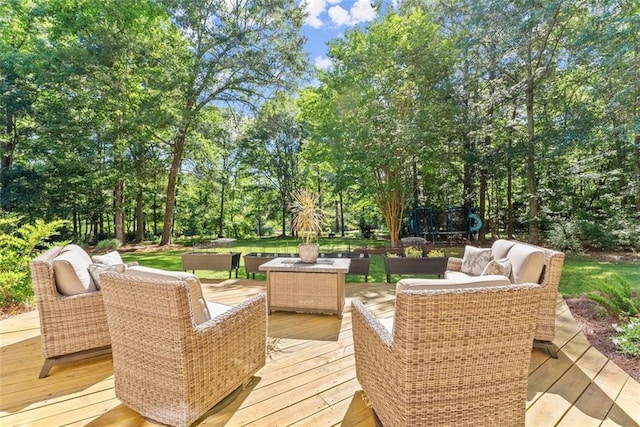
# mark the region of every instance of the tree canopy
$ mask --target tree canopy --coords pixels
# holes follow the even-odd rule
[[[394,246],[400,236],[410,233],[406,216],[417,206],[475,208],[485,224],[478,238],[507,236],[550,241],[559,247],[640,248],[640,4],[627,0],[542,1],[410,0],[391,6],[372,23],[351,29],[329,43],[330,69],[313,71],[310,85],[302,31],[304,13],[295,0],[221,1],[8,0],[0,4],[0,208],[33,220],[69,220],[68,238],[92,243],[113,236],[125,242],[157,237],[162,245],[171,243],[173,235],[260,235],[291,232],[288,206],[293,190],[314,191],[324,211],[324,226],[336,231],[370,222],[387,231]]]

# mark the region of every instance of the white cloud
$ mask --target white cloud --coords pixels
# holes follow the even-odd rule
[[[361,22],[368,22],[374,20],[376,15],[376,11],[372,6],[369,0],[356,0],[351,9],[350,12],[352,19],[353,25]]]
[[[351,25],[351,18],[349,12],[340,6],[333,6],[328,10],[328,14],[331,19],[332,23],[338,26],[345,25]]]
[[[320,15],[325,11],[327,4],[326,0],[306,0],[304,3],[304,8],[306,16],[305,23],[316,29],[322,27],[323,24],[321,18],[320,20]]]
[[[314,64],[316,68],[320,69],[325,71],[329,69],[333,66],[332,60],[329,58],[325,57],[317,56],[314,61]]]
[[[372,21],[376,15],[376,10],[372,7],[371,0],[355,0],[350,9],[348,10],[339,5],[344,0],[302,0],[306,16],[305,23],[306,24],[316,29],[320,28],[324,25],[321,16],[326,12],[330,19],[332,24],[336,26],[353,26],[360,23]],[[327,9],[331,4],[332,6]]]

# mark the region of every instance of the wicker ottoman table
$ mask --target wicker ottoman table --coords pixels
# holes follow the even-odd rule
[[[342,258],[319,258],[315,264],[307,264],[301,263],[299,258],[276,258],[259,266],[259,270],[267,272],[267,300],[269,313],[276,311],[290,311],[316,313],[337,314],[341,319],[345,300],[345,275],[349,270],[350,260]]]

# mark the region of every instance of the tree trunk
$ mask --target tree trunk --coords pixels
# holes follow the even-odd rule
[[[636,212],[640,214],[640,134],[636,134],[635,139],[635,147],[636,169],[636,181],[635,198],[635,202]]]
[[[534,116],[534,88],[533,75],[527,80],[526,97],[526,106],[527,120],[528,140],[529,144],[526,156],[526,161],[527,189],[529,201],[529,230],[528,243],[538,244],[539,239],[539,201],[537,193],[537,178],[535,160],[536,156],[535,143]]]
[[[513,129],[509,126],[507,137],[508,144],[506,156],[507,174],[507,239],[513,239],[514,235],[514,220],[513,197],[513,164],[512,166],[513,159],[512,152],[513,148],[512,143],[512,137]],[[517,115],[517,108],[514,106],[511,117],[511,121],[514,122]]]
[[[170,170],[166,193],[166,202],[162,233],[162,237],[159,245],[163,246],[172,244],[173,227],[175,210],[177,183],[178,176],[180,172],[181,165],[188,128],[184,126],[175,138],[173,146],[173,158]]]
[[[486,217],[487,219],[486,210],[487,179],[486,172],[484,169],[481,173],[479,191],[479,215],[483,223],[482,227],[478,231],[478,241],[485,241],[486,237]]]
[[[225,198],[226,180],[226,176],[223,176],[221,183],[220,207],[219,218],[219,224],[218,237],[220,238],[224,237],[224,220]],[[226,161],[223,161],[223,168],[227,169],[226,168]],[[227,172],[223,172],[223,174],[225,173]]]
[[[157,194],[155,190],[154,191],[153,211],[153,232],[154,236],[158,236],[157,223],[157,210],[158,206],[157,201]]]
[[[143,191],[139,190],[136,197],[136,242],[139,243],[143,241],[145,233],[144,214]]]
[[[492,137],[491,133],[486,133],[484,140],[484,150],[481,163],[479,197],[479,215],[483,223],[483,225],[478,232],[478,241],[485,241],[486,237],[486,217],[487,219],[486,211],[487,179],[487,167],[488,159],[486,154],[490,151]],[[487,113],[490,130],[492,127],[494,109],[493,104],[490,104]],[[489,93],[493,99],[493,90]]]
[[[115,214],[114,218],[115,222],[114,226],[115,230],[115,236],[122,244],[126,244],[124,225],[124,181],[118,180],[116,183],[114,191],[114,208]]]
[[[6,143],[4,137],[0,143],[0,151],[1,155],[0,166],[0,190],[5,191],[9,185],[9,171],[14,162],[14,154],[19,138],[19,134],[17,128],[16,117],[8,112],[10,108],[6,108],[6,132],[7,136]],[[13,207],[9,200],[3,200],[2,209],[7,211],[11,211]]]
[[[464,153],[468,153],[464,157],[463,185],[463,202],[464,206],[472,206],[473,202],[473,181],[474,169],[475,169],[469,160],[469,155],[472,151],[473,145],[471,136],[467,134],[464,141]]]
[[[284,199],[284,195],[283,197],[282,204],[282,209],[281,213],[282,217],[281,223],[282,231],[281,235],[286,237],[286,212],[287,214],[286,204]],[[295,229],[294,231],[292,227],[291,231],[291,235],[294,236],[295,234]]]
[[[342,191],[337,194],[339,195],[340,213],[340,223],[341,237],[345,237],[344,215],[343,196]]]

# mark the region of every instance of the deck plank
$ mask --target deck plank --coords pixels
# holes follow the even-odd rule
[[[348,283],[346,287],[347,298],[343,317],[277,312],[269,316],[268,332],[270,347],[266,366],[256,373],[250,384],[225,406],[211,410],[201,424],[208,426],[324,426],[373,427],[375,423],[355,374],[350,302],[356,297],[379,317],[391,317],[394,309],[394,284]],[[43,359],[40,353],[39,321],[37,312],[33,311],[0,321],[0,425],[85,426],[157,426],[155,422],[145,419],[115,398],[111,355],[54,367],[49,377],[41,380],[37,378]],[[564,300],[560,297],[557,304],[556,337],[554,342],[560,349],[558,360],[550,358],[547,352],[537,349],[532,350],[527,398],[527,426],[567,425],[637,425],[640,421],[640,385],[590,345],[574,320]],[[234,305],[266,289],[264,282],[244,279],[218,280],[205,278],[202,291],[208,300]]]

